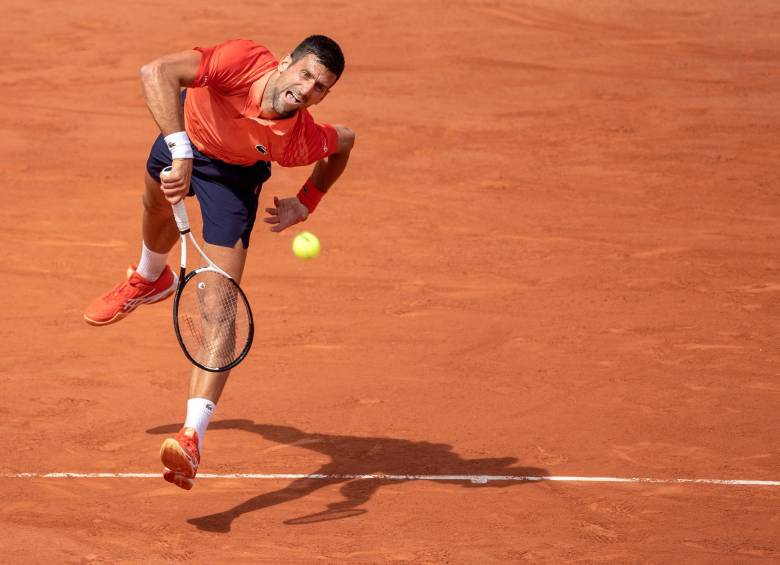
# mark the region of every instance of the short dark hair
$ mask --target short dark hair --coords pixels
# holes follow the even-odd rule
[[[319,62],[335,75],[338,80],[343,72],[345,64],[344,56],[342,51],[338,44],[333,40],[323,35],[312,35],[303,40],[291,53],[292,62],[294,63],[308,54],[313,54]]]

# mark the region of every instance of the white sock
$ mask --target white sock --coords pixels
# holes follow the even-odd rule
[[[153,282],[157,280],[165,267],[167,263],[167,253],[158,253],[151,250],[142,241],[142,247],[141,256],[136,271],[140,276],[149,281]]]
[[[187,404],[187,413],[184,427],[189,428],[193,428],[197,431],[198,437],[198,447],[200,452],[202,447],[203,437],[216,407],[215,403],[205,398],[197,397],[188,399]]]

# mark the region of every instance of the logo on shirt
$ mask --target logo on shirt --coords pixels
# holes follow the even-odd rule
[[[257,144],[255,147],[257,151],[264,155],[268,154],[267,153],[267,150],[265,146],[261,144]]]

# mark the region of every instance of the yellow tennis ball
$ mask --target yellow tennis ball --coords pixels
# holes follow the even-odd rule
[[[307,231],[304,231],[295,236],[292,243],[293,252],[298,259],[305,260],[310,260],[316,257],[320,251],[320,243],[318,238],[313,234]]]

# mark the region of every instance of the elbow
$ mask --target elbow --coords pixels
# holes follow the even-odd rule
[[[347,153],[351,151],[354,145],[355,141],[355,132],[350,128],[344,126],[340,126],[338,131],[339,135],[339,146],[338,153]]]
[[[155,60],[142,66],[140,72],[141,79],[143,83],[147,83],[158,77],[162,74],[162,66],[159,60]]]

